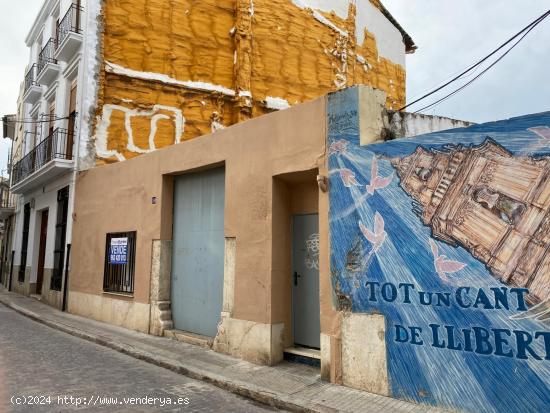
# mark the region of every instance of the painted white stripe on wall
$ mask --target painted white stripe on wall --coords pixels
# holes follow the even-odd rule
[[[106,61],[105,70],[108,72],[144,80],[152,80],[161,82],[167,84],[186,87],[190,89],[193,89],[212,92],[218,92],[230,96],[235,96],[235,91],[220,85],[216,85],[209,83],[197,81],[182,81],[168,76],[164,74],[152,72],[144,72],[131,69]]]

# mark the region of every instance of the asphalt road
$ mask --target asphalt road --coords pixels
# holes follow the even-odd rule
[[[66,411],[153,412],[160,411],[205,412],[271,412],[275,410],[248,400],[208,384],[188,378],[78,338],[63,333],[33,321],[0,304],[0,412],[59,412]]]

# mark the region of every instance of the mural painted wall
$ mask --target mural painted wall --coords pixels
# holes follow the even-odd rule
[[[387,108],[397,108],[405,103],[405,53],[415,51],[414,43],[389,14],[379,1],[369,0],[350,1],[286,0],[227,0],[205,1],[173,0],[113,0],[103,2],[101,15],[102,27],[101,63],[94,135],[96,160],[100,164],[125,160],[156,149],[205,134],[244,120],[306,101],[354,84],[367,84],[387,92]]]
[[[385,315],[388,375],[391,395],[398,398],[455,409],[479,412],[546,412],[550,404],[550,112],[366,146],[359,146],[356,94],[351,89],[342,96],[330,95],[328,118],[329,133],[331,270],[335,301],[339,309],[356,313],[376,313]]]

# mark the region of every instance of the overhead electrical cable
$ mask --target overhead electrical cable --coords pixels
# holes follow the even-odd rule
[[[477,68],[517,38],[521,36],[520,41],[524,38],[527,33],[528,33],[541,22],[550,15],[550,9],[543,14],[506,41],[496,49],[486,56],[466,69],[456,76],[442,85],[427,93],[410,103],[400,108],[399,112],[409,107],[430,96],[451,84],[460,79],[464,78],[466,74]],[[518,43],[516,43],[503,55],[495,62],[496,63],[514,47]],[[485,69],[481,74],[485,73]],[[479,75],[474,78],[477,79]],[[490,67],[494,66],[494,63]]]
[[[525,38],[530,31],[534,29],[535,26],[533,26],[515,43],[504,53],[494,62],[475,77],[454,91],[450,93],[438,100],[420,109],[415,111],[414,113],[420,112],[435,106],[459,92],[464,89],[484,74],[494,66],[501,60],[513,49]]]
[[[9,123],[16,124],[14,123],[23,124],[28,124],[47,123],[54,122],[60,120],[65,120],[70,119],[71,115],[66,117],[57,117],[43,120],[39,120],[25,119],[19,120],[1,119],[3,123],[11,124]]]

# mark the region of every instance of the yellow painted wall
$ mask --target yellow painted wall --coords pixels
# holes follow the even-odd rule
[[[97,164],[107,163],[131,158],[145,152],[209,133],[221,126],[226,126],[272,111],[264,102],[268,96],[284,99],[291,105],[304,102],[338,89],[356,84],[367,84],[386,91],[388,108],[396,108],[405,103],[405,68],[379,56],[375,37],[366,30],[363,44],[355,44],[355,7],[350,5],[347,20],[325,11],[322,16],[348,34],[347,36],[314,18],[312,10],[299,8],[289,0],[254,0],[252,6],[249,0],[110,0],[103,3],[103,60],[95,131]],[[192,84],[180,82],[202,82],[219,86],[220,93],[201,89]]]

